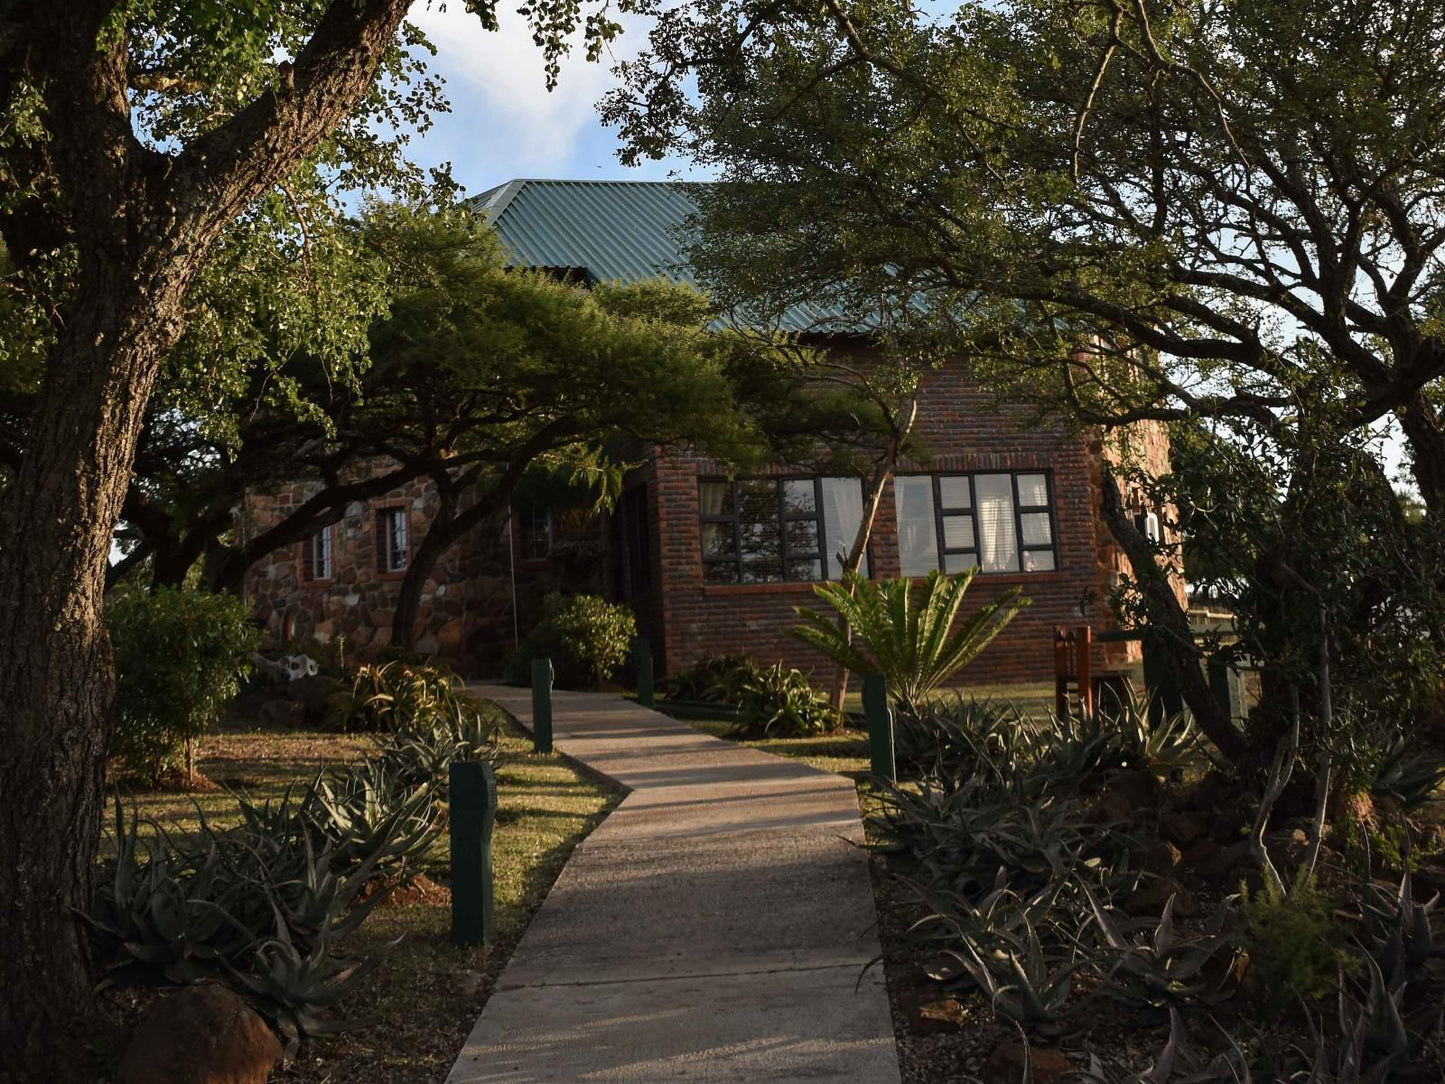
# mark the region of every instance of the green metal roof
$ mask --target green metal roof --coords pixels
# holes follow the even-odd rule
[[[516,179],[480,194],[473,201],[495,230],[514,267],[580,271],[587,281],[637,281],[657,277],[696,285],[696,280],[683,252],[689,233],[689,218],[699,209],[689,193],[699,182]],[[798,304],[786,313],[781,323],[787,331],[842,330],[842,314],[822,306]]]
[[[698,210],[682,183],[661,182],[540,180],[514,179],[477,197],[477,202],[518,267],[584,269],[589,281],[634,281],[659,277],[691,283],[694,279],[681,253],[687,218]]]

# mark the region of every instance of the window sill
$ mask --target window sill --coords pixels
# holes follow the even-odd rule
[[[811,594],[814,587],[819,583],[825,583],[830,581],[789,581],[785,582],[742,584],[703,584],[702,589],[704,597],[722,596],[784,594]]]

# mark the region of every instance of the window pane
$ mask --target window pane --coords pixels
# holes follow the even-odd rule
[[[924,575],[938,567],[937,539],[933,503],[932,480],[926,476],[897,476],[894,484],[901,575],[909,577]]]
[[[738,582],[737,564],[730,562],[720,562],[718,563],[705,563],[703,567],[704,584],[732,584]]]
[[[1016,571],[1020,568],[1013,507],[1013,478],[1008,474],[997,475],[978,475],[975,479],[978,507],[977,511],[981,568],[985,572]]]
[[[405,569],[407,562],[407,520],[405,510],[397,509],[388,512],[388,559],[390,571]]]
[[[973,521],[972,516],[957,516],[949,515],[943,517],[944,535],[944,544],[945,550],[959,550],[966,549],[971,550],[975,548]]]
[[[822,478],[824,532],[829,552],[824,555],[828,579],[838,579],[862,523],[864,499],[862,480],[850,478]],[[869,575],[865,552],[858,571],[865,577]]]
[[[1055,569],[1055,562],[1053,550],[1037,550],[1035,551],[1025,551],[1024,558],[1024,566],[1026,571],[1051,571]]]
[[[732,486],[730,482],[722,481],[699,481],[699,503],[700,513],[703,517],[724,516],[732,517]]]
[[[812,514],[816,512],[816,495],[812,479],[792,479],[783,482],[784,513],[789,515],[802,514]]]
[[[817,558],[809,559],[790,559],[787,563],[787,579],[791,581],[817,581],[821,579],[821,563]]]
[[[944,555],[944,571],[950,575],[965,572],[979,564],[976,552],[967,552],[965,553],[952,553]]]
[[[738,483],[737,490],[741,520],[742,582],[761,582],[776,581],[782,578],[780,529],[777,485],[771,480],[749,480]]]
[[[1021,518],[1024,545],[1048,545],[1052,543],[1052,533],[1049,513],[1023,513]]]
[[[315,577],[319,579],[329,579],[332,575],[332,554],[331,549],[332,533],[330,527],[322,529],[316,537],[316,544],[314,558],[314,569]]]
[[[944,508],[971,508],[971,498],[968,475],[960,476],[944,476],[939,479],[939,486],[941,503]]]
[[[1046,476],[1041,474],[1024,474],[1018,476],[1018,499],[1021,507],[1048,507],[1048,493]]]
[[[735,542],[732,523],[703,523],[701,527],[701,548],[703,557],[735,557]]]
[[[789,559],[818,555],[819,549],[818,525],[816,520],[791,520],[786,523],[788,552]]]

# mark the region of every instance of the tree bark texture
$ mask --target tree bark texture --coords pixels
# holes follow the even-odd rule
[[[0,500],[0,935],[0,1081],[57,1081],[73,1074],[68,1035],[90,1005],[93,986],[85,938],[75,914],[91,904],[114,680],[101,602],[111,538],[120,513],[148,400],[164,356],[183,330],[185,294],[225,224],[284,175],[345,116],[368,87],[407,7],[406,0],[335,0],[276,92],[268,92],[172,158],[143,147],[131,131],[124,35],[104,29],[115,5],[101,0],[73,0],[63,4],[35,2],[21,12],[29,77],[43,95],[50,150],[79,270],[45,372],[23,457]]]

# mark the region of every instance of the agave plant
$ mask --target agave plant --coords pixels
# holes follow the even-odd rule
[[[734,729],[734,736],[753,740],[772,737],[800,737],[824,732],[836,726],[838,720],[825,694],[811,686],[806,675],[795,669],[789,669],[779,663],[767,668],[760,668],[741,684],[740,714]]]
[[[332,863],[342,868],[365,867],[384,870],[399,867],[425,851],[440,831],[438,784],[432,777],[418,783],[388,760],[377,758],[339,772],[318,777],[312,788],[312,823],[332,851]]]
[[[923,707],[929,694],[977,656],[1029,601],[1014,587],[959,622],[962,600],[978,569],[959,574],[948,577],[934,570],[917,588],[911,579],[872,581],[855,572],[845,573],[844,581],[815,585],[814,591],[834,612],[826,613],[798,607],[797,613],[804,623],[791,634],[842,667],[858,675],[882,673],[891,696],[902,709],[916,712]]]
[[[1438,900],[1438,895],[1423,903],[1414,900],[1410,863],[1407,854],[1401,881],[1397,890],[1391,891],[1373,882],[1366,885],[1360,897],[1362,916],[1359,939],[1362,946],[1381,971],[1386,982],[1391,986],[1418,978],[1431,959],[1445,951],[1445,945],[1437,945],[1433,939],[1432,916]]]
[[[1133,1005],[1166,1010],[1189,1004],[1212,1004],[1218,1001],[1231,973],[1229,965],[1238,954],[1233,942],[1221,932],[1227,916],[1228,900],[1216,915],[1211,932],[1193,938],[1181,937],[1174,925],[1175,896],[1170,897],[1150,937],[1130,938],[1114,915],[1103,906],[1086,882],[1079,885],[1089,904],[1097,928],[1114,960],[1103,984],[1107,993]]]
[[[358,961],[340,959],[332,954],[331,942],[338,933],[328,926],[309,946],[296,943],[286,918],[278,911],[275,916],[274,936],[256,944],[244,968],[228,967],[230,979],[282,1037],[285,1057],[294,1057],[302,1039],[329,1034],[357,1025],[355,1021],[329,1020],[323,1012],[332,1008],[380,963],[380,956]]]

